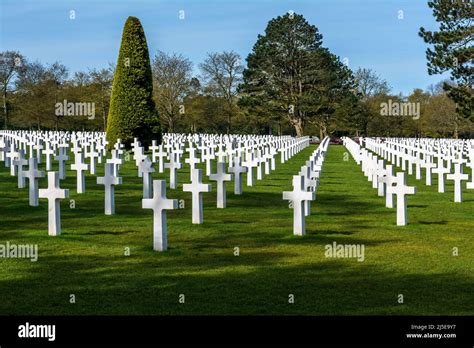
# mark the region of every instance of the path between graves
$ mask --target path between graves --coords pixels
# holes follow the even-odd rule
[[[315,201],[312,205],[312,214],[306,220],[307,233],[329,232],[348,233],[365,227],[369,223],[379,220],[383,216],[376,216],[383,211],[379,208],[384,206],[382,199],[378,197],[365,177],[346,149],[340,145],[330,145],[329,147]],[[388,209],[383,215],[387,217]]]

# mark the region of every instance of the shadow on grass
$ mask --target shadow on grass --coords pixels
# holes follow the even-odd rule
[[[317,260],[300,264],[287,263],[292,257],[291,253],[273,252],[243,253],[238,257],[213,253],[184,258],[174,257],[173,252],[162,254],[144,251],[136,257],[72,256],[67,257],[53,256],[45,257],[30,267],[29,272],[16,275],[13,279],[0,279],[0,291],[2,298],[0,305],[0,313],[23,315],[185,315],[242,315],[246,314],[267,315],[273,314],[288,315],[293,314],[316,315],[421,314],[428,315],[473,314],[474,310],[472,299],[473,280],[456,274],[400,274],[366,263],[358,262],[354,259],[333,259]],[[402,292],[407,300],[403,305],[398,304],[397,297]],[[186,295],[186,305],[180,305],[177,300],[180,294]],[[296,300],[294,305],[288,305],[288,294],[294,294]],[[70,293],[76,295],[76,305],[69,304]]]
[[[120,231],[116,231],[98,230],[94,230],[96,231],[84,232],[75,232],[70,234],[73,235],[124,235],[136,232],[134,230]],[[64,234],[67,235],[69,234]]]
[[[425,225],[446,225],[448,222],[444,220],[442,221],[418,221],[418,223]]]

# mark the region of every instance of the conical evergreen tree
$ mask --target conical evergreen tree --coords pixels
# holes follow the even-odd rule
[[[161,140],[161,136],[158,115],[152,97],[153,93],[152,74],[148,49],[144,31],[138,17],[128,17],[123,30],[121,45],[113,82],[107,125],[107,139],[109,143],[109,148],[113,146],[119,137],[128,147],[135,137],[139,138],[142,144],[150,144],[152,139]]]

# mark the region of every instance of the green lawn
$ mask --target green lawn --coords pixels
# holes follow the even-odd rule
[[[75,172],[70,171],[60,186],[71,189],[70,198],[75,200],[76,208],[70,210],[68,201],[62,201],[62,236],[50,238],[47,233],[47,200],[40,200],[40,207],[28,206],[28,188],[18,189],[7,168],[0,164],[0,243],[39,244],[39,259],[36,263],[25,259],[0,259],[0,314],[35,315],[140,315],[231,315],[257,314],[308,315],[474,315],[474,192],[465,190],[463,203],[454,203],[452,181],[448,182],[445,194],[437,193],[435,175],[432,188],[410,176],[408,183],[417,187],[417,195],[408,197],[408,227],[396,227],[396,209],[388,209],[352,159],[344,161],[344,147],[330,145],[316,201],[312,205],[312,215],[306,218],[307,236],[292,236],[292,211],[282,197],[282,191],[291,189],[291,180],[314,149],[311,145],[282,166],[277,160],[277,170],[250,188],[244,184],[244,195],[233,195],[233,184],[227,185],[227,209],[216,209],[215,182],[212,193],[204,195],[204,225],[191,225],[191,195],[182,191],[182,184],[190,181],[188,168],[179,172],[179,190],[167,190],[168,197],[185,200],[186,209],[168,212],[168,252],[159,253],[152,251],[152,211],[141,207],[142,184],[133,162],[127,162],[120,172],[125,184],[116,187],[116,216],[103,215],[103,186],[96,184],[95,177],[87,175],[86,194],[75,194]],[[324,246],[333,242],[365,245],[365,260],[325,258]],[[295,294],[295,304],[288,304],[288,294]],[[70,293],[76,295],[76,304],[69,304]],[[185,304],[178,303],[179,294],[185,294]],[[404,304],[397,303],[399,293],[404,295]],[[459,248],[459,256],[452,256],[453,247]],[[124,256],[125,247],[130,247],[131,256]],[[240,256],[234,256],[234,247],[240,247]],[[46,187],[46,179],[41,179],[39,187]],[[104,168],[100,165],[98,174],[102,175]],[[154,178],[166,176],[154,173]]]

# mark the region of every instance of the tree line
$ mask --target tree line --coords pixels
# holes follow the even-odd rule
[[[408,97],[392,93],[389,83],[372,70],[363,68],[353,71],[322,44],[322,36],[314,25],[309,24],[302,15],[289,13],[270,20],[263,35],[259,35],[244,67],[241,57],[233,51],[211,52],[197,67],[197,74],[191,61],[183,55],[158,51],[151,58],[152,95],[162,132],[193,132],[316,135],[323,137],[327,135],[416,136],[431,137],[472,136],[472,67],[466,67],[466,54],[472,54],[472,50],[462,51],[451,80],[423,89],[415,89]],[[76,72],[70,77],[67,67],[58,62],[47,64],[29,60],[19,52],[5,51],[0,53],[0,86],[2,90],[3,128],[94,130],[106,130],[112,86],[117,67],[111,64],[107,68]],[[437,73],[453,69],[438,56],[446,53],[440,47],[450,47],[434,41],[445,39],[444,35],[436,35],[421,28],[420,34],[437,47],[436,51],[427,51],[429,73]],[[85,116],[68,117],[57,113],[57,105],[63,101],[93,103],[95,114],[93,118]],[[383,108],[416,107],[408,114],[388,114]],[[439,67],[440,60],[447,66]]]

